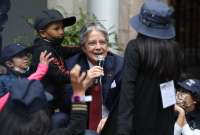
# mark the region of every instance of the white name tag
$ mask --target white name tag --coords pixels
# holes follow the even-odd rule
[[[164,83],[160,84],[161,97],[162,97],[163,108],[166,108],[175,104],[176,102],[175,90],[174,83],[173,81],[171,81]]]

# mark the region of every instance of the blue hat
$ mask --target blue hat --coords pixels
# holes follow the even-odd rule
[[[37,30],[41,30],[44,29],[47,25],[53,22],[62,21],[64,25],[64,27],[73,25],[76,21],[76,18],[73,16],[66,18],[64,18],[60,12],[54,9],[50,9],[46,10],[42,11],[42,12],[39,17],[36,18],[33,25],[35,26],[33,27]]]
[[[161,1],[153,0],[146,0],[141,9],[140,13],[136,16],[135,16],[130,19],[130,24],[137,32],[142,34],[153,38],[164,39],[170,39],[175,37],[175,29],[171,21],[172,10],[168,5]]]
[[[178,82],[178,85],[182,87],[183,89],[184,87],[184,90],[188,91],[194,94],[198,94],[196,95],[200,96],[200,80],[196,79],[188,79],[182,82]]]
[[[31,48],[30,47],[26,47],[24,44],[18,43],[12,43],[14,44],[10,44],[3,48],[1,54],[0,62],[4,62],[8,60],[21,53],[25,53],[23,52],[27,53],[29,52]]]
[[[53,98],[53,96],[49,93],[45,91],[40,81],[34,80],[30,80],[23,78],[25,79],[18,79],[13,82],[11,87],[9,91],[10,91],[11,95],[10,99],[15,102],[16,101],[20,102],[29,107],[31,111],[35,111],[41,108],[42,107],[47,106],[48,101],[51,101]]]

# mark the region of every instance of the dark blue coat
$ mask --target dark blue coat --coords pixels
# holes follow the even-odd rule
[[[18,80],[16,79],[22,77],[20,76],[19,76],[16,74],[10,71],[9,71],[5,74],[0,75],[0,96],[2,96],[8,92],[13,82],[13,81]]]
[[[112,108],[118,98],[117,99],[120,90],[121,82],[121,75],[123,64],[123,58],[117,55],[110,52],[107,55],[106,59],[105,57],[104,68],[104,75],[102,79],[103,88],[102,92],[104,106],[105,105],[110,112]],[[72,69],[75,64],[79,64],[81,66],[81,70],[84,71],[88,70],[89,68],[89,64],[88,64],[86,55],[84,53],[80,53],[68,59],[66,63],[66,68],[70,70]],[[69,90],[69,88],[67,93],[72,90]],[[115,85],[116,83],[116,87]],[[111,86],[112,84],[112,88]]]

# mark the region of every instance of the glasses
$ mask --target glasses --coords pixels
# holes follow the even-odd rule
[[[94,47],[98,45],[103,46],[103,47],[107,45],[107,41],[106,40],[102,40],[96,41],[98,40],[92,40],[94,41],[90,41],[87,43],[85,44],[90,47]]]

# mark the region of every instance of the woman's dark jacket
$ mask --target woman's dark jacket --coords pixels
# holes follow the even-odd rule
[[[109,118],[101,134],[104,135],[116,135],[120,134],[125,135],[173,135],[175,119],[174,121],[174,108],[173,106],[163,109],[162,104],[160,89],[160,84],[161,82],[158,75],[157,70],[151,70],[147,72],[143,72],[141,67],[142,67],[141,63],[140,54],[136,45],[134,45],[134,40],[131,40],[127,46],[124,61],[124,65],[125,63],[123,74],[122,84],[120,93],[119,108],[115,110],[113,115]]]

